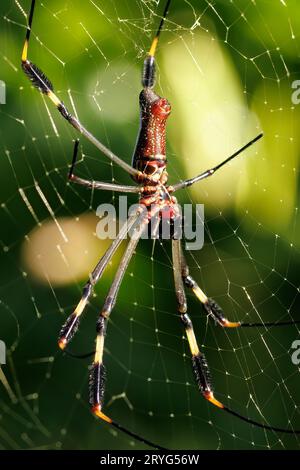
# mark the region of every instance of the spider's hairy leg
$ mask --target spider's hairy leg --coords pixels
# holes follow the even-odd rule
[[[184,326],[188,342],[192,357],[192,367],[194,374],[195,380],[198,386],[200,391],[204,397],[206,399],[216,406],[220,408],[224,408],[224,405],[218,400],[214,396],[210,372],[207,361],[205,356],[199,349],[195,335],[192,322],[190,318],[186,312],[185,314],[181,314],[181,319]]]
[[[76,333],[78,329],[81,315],[92,293],[92,284],[89,280],[84,287],[82,296],[80,301],[75,309],[73,313],[71,313],[61,328],[58,339],[58,344],[59,348],[63,350],[72,339]]]
[[[241,322],[232,322],[227,319],[224,314],[220,306],[212,298],[208,298],[192,277],[189,272],[189,268],[186,261],[185,257],[183,253],[182,246],[181,249],[181,273],[183,281],[186,287],[190,288],[202,304],[207,314],[215,320],[217,324],[223,327],[230,328],[236,328],[241,326]]]
[[[164,448],[135,433],[113,420],[102,411],[104,398],[106,375],[105,367],[103,361],[104,343],[107,325],[107,318],[101,315],[100,316],[97,322],[97,333],[95,357],[93,363],[90,368],[89,387],[89,400],[93,414],[97,417],[133,438],[151,447],[162,450],[166,450]]]
[[[142,77],[142,86],[145,88],[153,88],[155,84],[155,76],[156,72],[155,59],[155,55],[161,32],[165,21],[168,14],[168,11],[170,6],[171,0],[167,0],[165,5],[163,14],[156,34],[152,41],[150,49],[146,58],[144,62]]]
[[[51,82],[45,74],[34,64],[28,59],[28,50],[33,18],[35,7],[35,0],[32,0],[31,5],[28,22],[28,26],[26,31],[26,35],[21,58],[21,63],[23,70],[28,77],[32,84],[42,93],[48,96],[55,105],[63,107],[58,97],[57,98],[53,91],[53,86]],[[65,107],[64,110],[67,114]],[[61,108],[61,112],[64,111]]]
[[[186,261],[183,251],[181,246],[181,268],[182,278],[185,286],[192,290],[193,292],[200,301],[207,315],[215,320],[215,322],[224,328],[236,328],[240,327],[242,328],[259,327],[268,328],[278,326],[288,326],[293,325],[300,324],[300,320],[296,320],[267,322],[251,322],[247,323],[239,321],[235,322],[229,321],[226,317],[222,309],[215,300],[206,296],[206,295],[198,285],[192,277],[189,272],[189,268]]]
[[[87,180],[77,176],[74,173],[74,169],[76,164],[78,152],[79,144],[79,139],[76,139],[75,141],[72,161],[68,175],[68,180],[86,187],[99,190],[103,190],[116,191],[130,193],[137,193],[141,192],[141,188],[138,186],[129,186],[121,185],[110,183],[91,180]]]
[[[143,443],[155,448],[164,450],[162,447],[131,431],[113,420],[102,412],[104,399],[106,373],[103,361],[104,343],[108,319],[116,302],[117,295],[123,278],[143,231],[148,223],[147,217],[141,223],[139,228],[133,235],[129,243],[121,261],[114,279],[97,322],[97,330],[96,347],[94,360],[90,368],[89,393],[89,400],[92,412],[95,416],[110,424],[119,430],[136,439]]]
[[[21,58],[21,65],[23,70],[28,77],[34,87],[35,87],[42,93],[49,97],[60,113],[73,127],[83,135],[108,158],[140,181],[144,180],[144,174],[137,170],[117,156],[105,146],[88,131],[75,116],[70,113],[65,105],[54,92],[54,88],[51,82],[45,74],[34,64],[28,59],[28,49],[34,12],[36,0],[32,0],[31,5],[23,50]]]
[[[63,350],[73,337],[78,329],[81,316],[92,294],[94,285],[98,282],[112,257],[124,238],[125,238],[128,232],[136,222],[144,209],[141,206],[137,211],[135,215],[130,216],[125,224],[121,228],[116,239],[113,241],[92,272],[89,279],[83,289],[82,297],[74,311],[67,319],[61,329],[58,340],[58,345]]]
[[[183,181],[174,185],[173,186],[173,191],[176,191],[180,189],[188,187],[199,181],[208,177],[212,175],[218,170],[234,158],[240,154],[255,143],[257,141],[261,138],[263,137],[263,133],[260,133],[260,134],[246,144],[241,148],[239,149],[230,156],[220,163],[216,165],[216,166],[205,171],[195,177]]]
[[[214,397],[209,369],[205,356],[199,349],[195,335],[192,322],[187,312],[187,305],[185,292],[181,272],[181,251],[180,240],[172,240],[172,253],[173,265],[174,281],[178,307],[178,312],[185,329],[186,334],[192,358],[192,366],[196,382],[203,396],[209,401],[219,408],[224,408],[224,405]]]
[[[218,408],[223,410],[229,414],[247,423],[261,428],[265,430],[281,433],[292,434],[300,434],[300,430],[290,429],[275,427],[261,423],[245,416],[224,405],[224,404],[215,398],[210,374],[208,364],[204,355],[199,349],[191,320],[186,312],[187,310],[186,299],[184,291],[184,286],[182,276],[182,255],[180,243],[180,240],[172,240],[172,250],[173,266],[175,286],[178,305],[178,310],[185,329],[192,358],[192,366],[197,385],[204,398]]]
[[[105,386],[105,382],[106,376],[105,367],[103,363],[104,340],[106,332],[107,324],[107,320],[104,316],[100,316],[98,320],[96,329],[97,333],[96,346],[95,354],[93,363],[90,368],[89,389],[89,401],[92,408],[93,413],[99,417],[103,419],[104,415],[101,410],[103,405]],[[107,419],[108,423],[112,421]]]

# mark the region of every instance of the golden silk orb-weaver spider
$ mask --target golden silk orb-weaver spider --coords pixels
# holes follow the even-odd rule
[[[110,160],[127,172],[135,182],[135,186],[128,186],[83,179],[74,174],[78,151],[79,141],[75,142],[73,158],[68,177],[70,181],[90,188],[140,194],[139,204],[135,214],[131,215],[92,272],[83,289],[82,297],[74,311],[67,319],[60,332],[58,343],[60,348],[64,350],[76,332],[83,312],[95,287],[124,237],[139,219],[139,225],[129,242],[122,258],[98,319],[96,329],[97,335],[93,361],[90,371],[89,389],[91,410],[99,418],[145,444],[158,449],[162,447],[135,433],[113,420],[103,412],[105,381],[105,368],[103,362],[104,344],[108,320],[116,301],[121,282],[140,238],[153,216],[157,216],[159,222],[167,215],[171,224],[177,215],[179,208],[177,201],[173,194],[177,191],[192,185],[210,176],[262,137],[262,132],[252,140],[216,166],[205,171],[194,177],[172,185],[168,184],[166,149],[166,122],[172,108],[166,98],[161,97],[154,91],[155,81],[155,55],[161,32],[169,10],[171,0],[166,2],[159,26],[143,65],[142,82],[142,90],[139,98],[141,123],[131,165],[126,163],[89,132],[79,120],[69,112],[65,105],[54,92],[53,85],[44,73],[28,59],[28,48],[36,0],[32,0],[22,57],[22,69],[36,88],[50,99],[64,119],[97,148]],[[192,322],[187,312],[185,288],[191,289],[201,303],[207,315],[223,328],[262,327],[300,323],[296,321],[276,323],[246,323],[229,321],[218,304],[206,295],[190,275],[181,244],[181,240],[171,236],[174,280],[178,309],[178,315],[185,331],[191,355],[193,371],[196,383],[203,397],[216,407],[250,424],[267,430],[299,435],[300,430],[278,428],[258,422],[238,413],[221,402],[215,397],[208,365],[204,354],[200,351],[194,331]]]

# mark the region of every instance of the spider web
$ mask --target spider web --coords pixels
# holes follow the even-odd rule
[[[221,305],[230,321],[257,322],[299,320],[299,252],[298,173],[300,142],[298,128],[300,107],[292,103],[292,82],[298,78],[300,42],[296,1],[281,0],[185,1],[173,0],[157,54],[158,71],[157,91],[171,101],[173,108],[168,124],[168,165],[171,182],[191,177],[222,160],[263,130],[265,138],[210,179],[178,194],[179,203],[205,203],[205,238],[204,249],[186,253],[191,273],[204,291]],[[143,448],[140,444],[94,419],[88,408],[88,360],[73,360],[57,351],[56,340],[60,326],[77,303],[89,272],[109,244],[96,238],[96,208],[103,201],[118,205],[119,194],[90,191],[66,182],[75,133],[42,96],[33,89],[20,70],[20,54],[24,38],[29,0],[1,1],[1,79],[6,83],[6,105],[1,105],[1,210],[0,337],[7,345],[7,362],[0,370],[0,447],[4,449],[94,449]],[[299,436],[261,430],[224,413],[203,400],[193,380],[188,348],[176,310],[169,244],[142,240],[123,281],[117,304],[110,319],[104,356],[108,374],[105,412],[132,430],[167,448],[218,449],[298,449]],[[158,24],[164,2],[141,0],[131,2],[91,0],[55,2],[37,2],[29,56],[53,81],[59,97],[103,143],[129,163],[138,129],[138,97],[142,62]],[[216,397],[241,414],[270,425],[299,430],[299,366],[292,363],[292,342],[300,338],[298,326],[233,330],[221,329],[204,315],[200,303],[188,292],[189,311],[200,346],[209,361]],[[100,282],[71,348],[84,353],[93,349],[96,319],[121,256],[118,252]],[[77,175],[92,179],[128,183],[130,178],[100,155],[91,145],[82,140]]]

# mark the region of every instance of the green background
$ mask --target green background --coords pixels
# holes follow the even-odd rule
[[[299,79],[300,21],[298,1],[215,1],[213,5],[205,1],[189,2],[174,0],[158,51],[158,92],[168,97],[174,107],[169,122],[168,151],[170,182],[189,177],[220,161],[263,129],[265,142],[250,152],[246,163],[235,163],[203,185],[178,195],[179,202],[205,203],[206,236],[204,249],[187,254],[192,274],[206,292],[220,303],[230,319],[250,321],[283,321],[299,317],[299,218],[298,214],[299,108],[291,100],[293,81]],[[105,449],[144,448],[141,444],[95,420],[88,410],[88,360],[80,361],[63,356],[57,349],[56,340],[60,326],[79,300],[82,286],[88,273],[72,277],[64,285],[34,277],[22,254],[39,222],[43,228],[52,216],[35,189],[38,184],[58,219],[65,217],[84,221],[83,213],[94,212],[101,202],[118,202],[118,194],[95,193],[65,184],[72,151],[72,141],[76,134],[47,102],[57,130],[56,134],[41,96],[30,85],[19,65],[27,21],[20,8],[29,9],[29,1],[18,2],[3,0],[0,7],[1,80],[7,85],[6,105],[0,105],[0,224],[1,228],[0,317],[0,338],[7,344],[7,364],[2,366],[0,389],[0,448]],[[205,402],[194,385],[187,345],[177,316],[168,242],[162,247],[143,240],[126,276],[108,330],[105,361],[108,373],[105,411],[120,423],[163,446],[174,449],[299,448],[299,438],[260,430],[225,414]],[[71,108],[69,89],[81,121],[106,145],[129,163],[138,129],[138,100],[142,62],[160,18],[163,2],[118,1],[55,1],[41,5],[38,0],[29,56],[53,81],[59,97]],[[291,343],[300,338],[297,326],[236,331],[225,331],[207,320],[196,300],[189,294],[189,308],[200,344],[207,356],[213,377],[216,397],[247,417],[278,426],[300,428],[299,405],[299,368],[291,362]],[[128,176],[105,160],[92,146],[82,140],[83,156],[78,166],[78,175],[101,180],[131,184]],[[95,321],[113,277],[117,259],[101,281],[72,347],[79,352],[93,349]],[[214,110],[231,102],[231,96],[239,96],[244,109],[232,121],[226,116],[229,132],[222,131]],[[205,146],[202,140],[208,133],[198,125],[206,112],[209,116],[209,137],[212,146],[224,141],[224,149],[212,160],[205,156]],[[188,149],[190,134],[204,154],[191,154]],[[199,103],[193,89],[195,83],[207,88]],[[205,45],[208,40],[218,45],[219,59]],[[36,216],[35,221],[20,192],[24,191]],[[93,250],[103,252],[106,245],[96,239]],[[56,248],[49,239],[48,255],[51,259]],[[246,109],[251,110],[252,116],[246,126]]]

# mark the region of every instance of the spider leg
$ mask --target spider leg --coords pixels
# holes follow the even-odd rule
[[[192,367],[197,385],[203,397],[218,408],[221,409],[243,421],[269,431],[286,433],[287,434],[300,434],[300,429],[298,430],[275,427],[261,423],[246,417],[226,406],[221,402],[215,398],[213,389],[211,376],[206,358],[204,354],[199,349],[195,335],[192,322],[187,313],[187,306],[182,275],[182,255],[181,251],[180,240],[172,240],[172,251],[174,278],[178,307],[178,311],[185,329],[186,334],[192,358]]]
[[[89,391],[89,398],[91,409],[94,415],[113,426],[138,440],[157,449],[163,449],[163,448],[136,434],[119,424],[115,422],[102,411],[104,398],[105,384],[106,375],[105,368],[103,361],[104,343],[108,319],[115,305],[119,289],[123,278],[143,231],[148,223],[148,219],[144,219],[141,224],[137,233],[131,239],[120,263],[113,282],[108,293],[98,320],[96,330],[97,331],[96,346],[94,360],[90,368]]]
[[[78,304],[73,313],[71,313],[62,327],[58,339],[58,344],[61,349],[64,349],[68,343],[73,337],[78,329],[81,316],[92,294],[94,285],[99,281],[105,269],[115,252],[130,229],[131,229],[138,219],[144,208],[140,207],[135,215],[129,217],[126,223],[121,228],[116,239],[113,241],[108,249],[102,257],[90,275],[90,277],[83,289],[82,296]]]
[[[173,192],[183,188],[185,188],[192,185],[197,182],[210,176],[216,172],[219,169],[231,160],[237,156],[260,139],[263,135],[263,133],[261,133],[253,139],[222,162],[217,165],[214,167],[203,172],[195,177],[183,181],[172,186],[173,190]]]
[[[60,113],[73,127],[83,135],[94,145],[108,158],[122,168],[128,173],[141,180],[144,179],[143,173],[135,169],[117,156],[96,138],[81,124],[79,120],[68,111],[65,105],[54,92],[53,85],[46,75],[34,64],[28,59],[28,48],[35,5],[35,0],[32,0],[25,40],[21,58],[22,62],[21,63],[23,70],[30,80],[33,85],[42,93],[49,97]]]
[[[69,180],[76,183],[89,188],[100,190],[106,190],[123,192],[130,193],[137,193],[141,192],[141,188],[138,186],[128,186],[115,184],[84,179],[79,177],[74,174],[74,169],[76,162],[78,153],[79,139],[76,139],[74,147],[73,157],[68,177]]]
[[[181,275],[184,283],[186,287],[190,288],[202,304],[207,314],[215,320],[220,326],[230,328],[235,328],[241,326],[241,322],[232,322],[227,319],[224,314],[220,306],[212,299],[207,297],[192,277],[189,272],[189,268],[186,261],[181,245],[180,244],[181,262]]]
[[[90,378],[90,403],[93,413],[100,417],[101,411],[103,405],[105,374],[105,369],[103,363],[104,340],[107,326],[107,321],[115,304],[120,285],[138,242],[138,238],[132,238],[127,247],[119,266],[113,282],[110,288],[98,320],[96,329],[97,333],[94,361],[91,367]]]
[[[187,312],[187,303],[181,271],[181,253],[180,240],[172,240],[172,254],[174,281],[179,315],[184,326],[192,358],[192,365],[197,384],[203,396],[208,400],[218,407],[223,408],[223,404],[216,400],[214,396],[211,383],[211,379],[206,359],[203,353],[199,349],[195,335],[192,322]]]
[[[203,305],[203,307],[208,315],[209,316],[214,319],[216,323],[225,328],[250,327],[262,327],[267,328],[275,326],[286,326],[291,325],[300,324],[300,320],[296,320],[273,322],[254,322],[250,323],[242,322],[231,322],[226,318],[222,309],[217,303],[214,299],[208,298],[195,281],[192,277],[189,272],[189,268],[186,261],[183,251],[181,246],[181,266],[182,278],[184,283],[186,287],[190,288]]]

